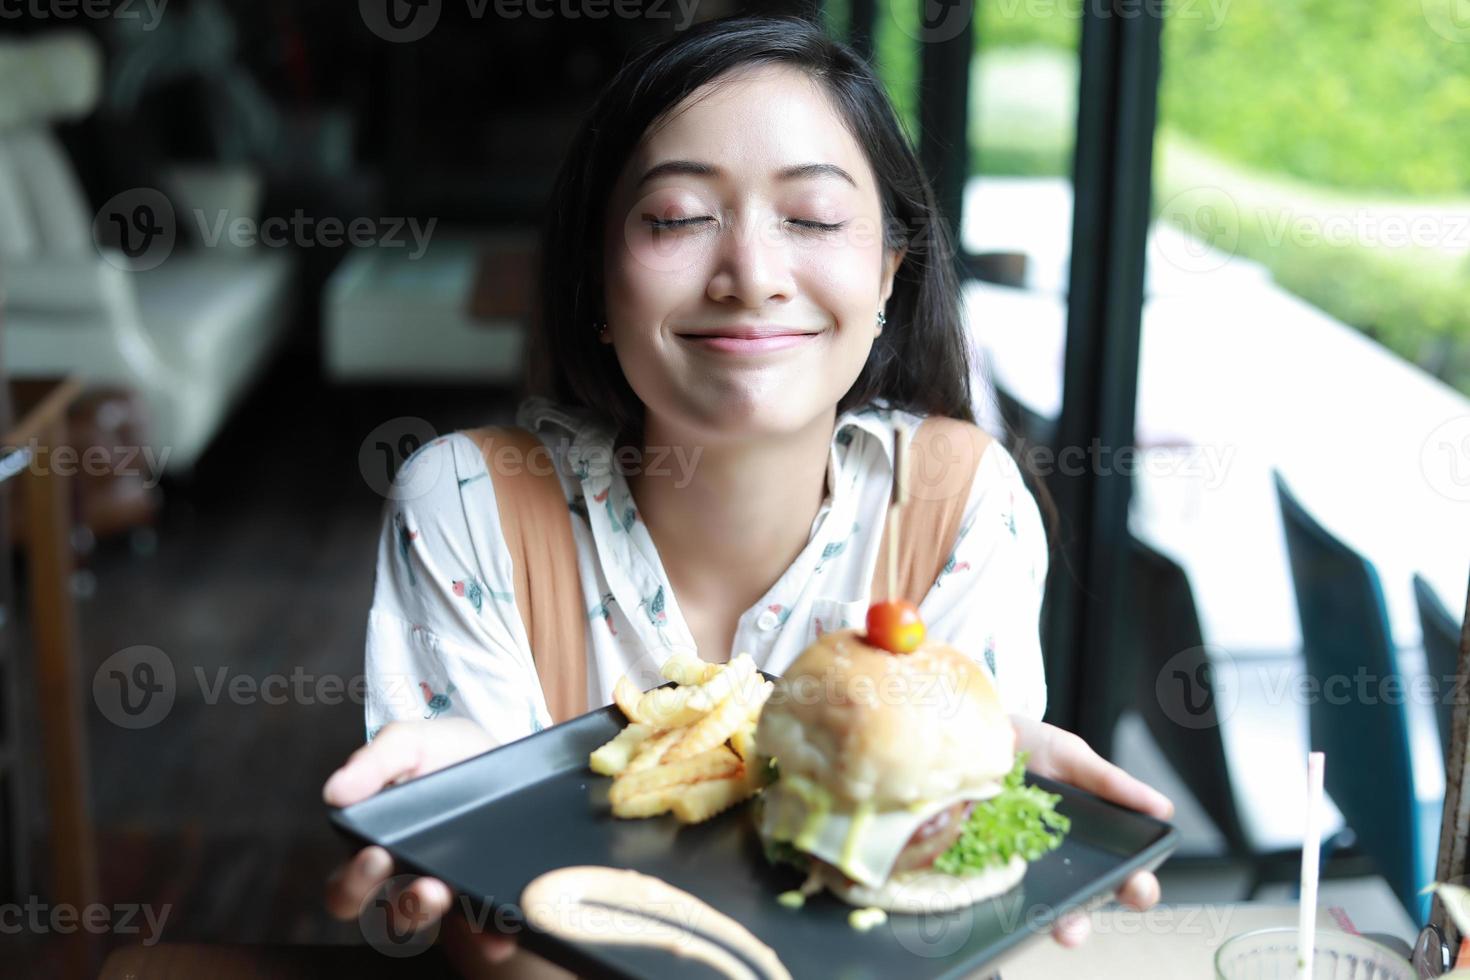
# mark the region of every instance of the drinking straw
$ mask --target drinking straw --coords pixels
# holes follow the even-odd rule
[[[887,590],[889,601],[898,600],[898,575],[897,570],[899,519],[900,509],[908,498],[909,463],[908,458],[909,433],[906,425],[896,422],[894,434],[894,475],[887,522]]]
[[[1315,945],[1315,922],[1318,887],[1321,833],[1321,814],[1323,807],[1325,756],[1323,752],[1310,752],[1308,759],[1308,793],[1302,849],[1298,934],[1298,980],[1311,980]]]

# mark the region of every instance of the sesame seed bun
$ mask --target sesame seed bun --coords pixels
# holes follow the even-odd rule
[[[928,640],[912,653],[896,654],[868,644],[858,628],[827,632],[796,659],[781,679],[761,716],[756,737],[758,752],[777,758],[781,773],[801,775],[825,787],[840,804],[870,803],[880,810],[936,799],[970,789],[983,790],[1009,773],[1014,763],[1016,734],[989,674],[981,664],[945,643]]]

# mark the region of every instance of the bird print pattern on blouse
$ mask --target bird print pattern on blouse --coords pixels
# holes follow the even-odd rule
[[[615,601],[615,597],[609,592],[604,594],[601,601],[592,607],[588,614],[589,620],[602,619],[612,635],[616,636],[617,632],[613,624],[611,608]]]
[[[450,695],[456,692],[455,685],[451,682],[444,693],[435,693],[426,681],[420,681],[420,687],[425,699],[427,710],[424,716],[425,719],[433,719],[452,706]]]
[[[971,523],[966,523],[957,531],[955,546],[951,550],[935,582],[935,587],[941,587],[946,577],[952,574],[969,570],[970,564],[966,561],[957,561],[957,554],[961,543],[971,527]]]
[[[823,549],[813,574],[820,573],[826,563],[842,554],[846,549],[851,539],[860,529],[861,524],[854,522],[848,534],[839,540],[828,543]]]
[[[416,586],[416,578],[410,556],[410,550],[412,543],[418,536],[418,532],[408,528],[406,520],[401,512],[394,515],[394,523],[399,553],[404,563],[410,586]]]

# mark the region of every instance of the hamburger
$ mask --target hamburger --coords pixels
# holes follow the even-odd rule
[[[794,661],[760,716],[755,749],[770,762],[775,781],[763,792],[756,819],[768,859],[794,864],[809,873],[807,892],[825,887],[848,903],[901,912],[939,912],[967,906],[1010,890],[1021,881],[1030,862],[1058,845],[1068,819],[1054,809],[1060,798],[1024,783],[1024,758],[1016,752],[1016,735],[986,667],[943,642],[922,640],[922,623],[908,641],[895,643],[871,629],[866,633],[853,627],[824,634]]]

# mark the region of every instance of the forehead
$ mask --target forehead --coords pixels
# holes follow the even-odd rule
[[[788,166],[816,163],[834,164],[851,174],[859,190],[870,190],[875,184],[866,159],[820,82],[790,66],[767,66],[751,67],[724,75],[698,90],[652,125],[635,149],[623,174],[624,182],[636,181],[652,166],[668,159],[685,159],[711,164],[735,180],[776,181],[776,171]],[[851,190],[845,180],[825,182]]]

